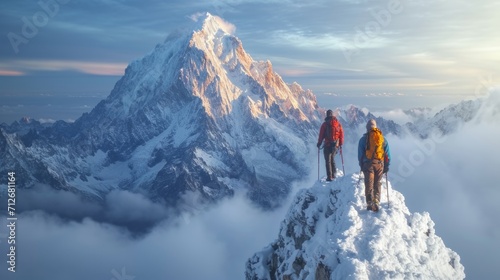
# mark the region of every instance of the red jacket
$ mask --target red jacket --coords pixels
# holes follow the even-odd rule
[[[319,135],[318,140],[318,145],[320,145],[325,139],[325,145],[336,141],[337,140],[339,141],[339,145],[343,145],[344,139],[344,135],[342,126],[336,117],[330,117],[325,119],[325,121],[321,126]],[[330,121],[333,121],[333,128],[334,133],[329,138],[328,136],[326,132],[327,132],[327,126],[331,125]]]

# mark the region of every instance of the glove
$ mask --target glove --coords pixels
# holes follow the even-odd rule
[[[321,145],[321,143],[317,143],[317,148],[319,149]]]
[[[388,173],[389,169],[389,166],[388,165],[384,165],[383,173]]]

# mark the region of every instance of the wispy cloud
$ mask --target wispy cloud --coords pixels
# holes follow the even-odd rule
[[[0,69],[0,76],[21,76],[25,75],[25,73],[20,71],[14,70],[12,70]]]
[[[73,221],[67,221],[56,216],[39,211],[26,212],[20,215],[23,221],[23,229],[18,231],[18,237],[23,246],[19,246],[19,255],[23,254],[23,266],[30,269],[19,269],[16,273],[19,279],[63,279],[56,276],[78,280],[82,279],[111,279],[113,269],[125,267],[129,275],[134,275],[138,279],[215,279],[228,280],[244,278],[245,261],[254,253],[272,241],[278,232],[280,223],[286,213],[286,207],[272,212],[259,210],[241,193],[235,197],[225,200],[205,212],[187,218],[181,217],[177,220],[159,222],[146,233],[137,236],[121,227],[87,218],[78,218]],[[106,202],[111,210],[109,214],[119,221],[142,219],[148,220],[168,211],[164,207],[150,201],[141,196],[125,192],[118,192],[109,196]],[[58,211],[67,210],[74,214],[94,213],[96,204],[86,204],[70,195],[63,195],[70,198],[69,205],[63,204]],[[47,204],[53,203],[64,196],[51,192],[43,194]],[[49,269],[55,262],[58,266],[57,270]],[[50,250],[51,258],[42,257]],[[3,277],[7,270],[0,270],[0,276]],[[56,195],[52,199],[47,195]],[[55,205],[47,205],[51,209]],[[92,266],[91,270],[84,268]]]
[[[21,60],[17,62],[18,67],[24,69],[34,71],[60,71],[67,70],[80,72],[88,74],[99,75],[109,75],[114,76],[119,75],[123,75],[127,64],[123,63],[114,63],[96,62],[74,61],[52,60]]]
[[[30,60],[69,61],[81,60],[88,63],[58,68],[100,75],[118,75],[126,63],[143,55],[175,29],[186,24],[188,16],[207,11],[220,15],[237,27],[239,36],[248,52],[258,59],[271,59],[276,69],[283,69],[283,75],[304,77],[303,83],[314,90],[324,91],[323,85],[317,87],[312,74],[330,69],[326,64],[338,69],[353,68],[364,72],[349,72],[351,79],[360,79],[359,89],[352,88],[360,93],[367,87],[358,75],[370,72],[390,76],[402,83],[401,76],[410,76],[436,86],[432,91],[468,93],[474,87],[475,79],[483,73],[497,73],[496,65],[500,62],[500,38],[495,35],[498,18],[495,13],[499,7],[500,3],[491,0],[474,3],[467,1],[400,1],[401,12],[384,19],[391,1],[382,0],[372,1],[316,1],[309,3],[294,1],[256,0],[223,0],[210,2],[182,1],[176,1],[152,1],[145,5],[139,1],[102,1],[70,2],[24,50],[20,57],[13,57],[12,52],[1,52],[5,61]],[[22,28],[20,17],[32,15],[37,5],[28,8],[8,1],[4,8],[0,32],[5,33]],[[343,48],[352,48],[360,31],[367,35],[371,31],[377,35],[354,46],[357,53],[349,64],[344,57]],[[278,56],[292,58],[295,62],[273,61]],[[25,71],[16,68],[11,64],[6,70]],[[310,68],[304,63],[316,64],[317,69]],[[327,91],[340,91],[332,85]],[[422,94],[431,93],[429,88],[424,88]],[[337,82],[338,87],[351,86]]]
[[[335,36],[331,34],[305,34],[305,32],[300,30],[278,30],[272,33],[272,39],[269,43],[289,46],[297,48],[302,48],[310,50],[341,50],[343,48],[348,46],[348,42],[344,38]]]

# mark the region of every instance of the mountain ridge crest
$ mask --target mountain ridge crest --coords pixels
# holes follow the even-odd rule
[[[366,210],[364,199],[364,184],[359,174],[352,174],[348,177],[339,177],[331,183],[318,182],[308,189],[303,189],[297,193],[281,226],[277,239],[248,260],[246,266],[246,280],[289,279],[318,280],[341,279],[464,279],[465,273],[458,254],[445,246],[441,238],[436,235],[433,222],[428,213],[410,213],[404,202],[404,196],[389,185],[390,204],[383,190],[380,210],[376,213]],[[387,182],[383,179],[384,189]]]

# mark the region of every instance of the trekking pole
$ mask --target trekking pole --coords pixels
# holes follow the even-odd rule
[[[389,196],[389,191],[388,176],[388,171],[386,174],[386,183],[387,193],[388,205],[388,207],[390,203]]]
[[[340,146],[340,152],[342,164],[343,171],[343,175],[345,176],[344,161],[343,157],[342,146]]]
[[[320,149],[318,146],[318,181],[320,181]]]

